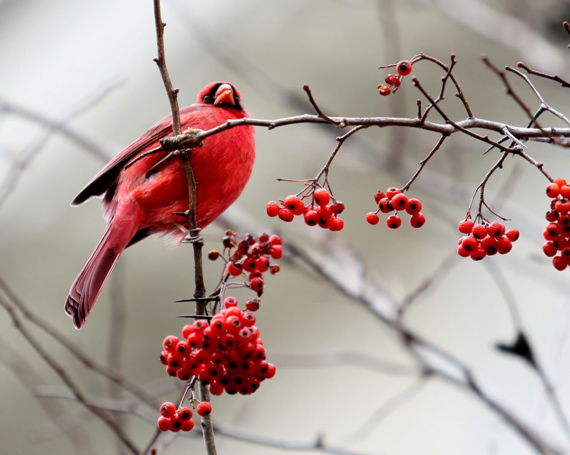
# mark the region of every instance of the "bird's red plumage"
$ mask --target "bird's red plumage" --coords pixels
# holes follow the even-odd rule
[[[171,120],[170,116],[160,121],[139,139],[130,145],[109,162],[75,198],[72,204],[80,204],[92,196],[104,195],[103,206],[107,220],[107,228],[97,247],[71,287],[65,308],[77,328],[81,327],[94,305],[105,281],[123,250],[128,246],[151,234],[168,235],[180,241],[184,238],[187,221],[175,212],[183,212],[188,209],[188,186],[182,160],[178,158],[171,158],[161,163],[149,173],[155,164],[164,158],[165,153],[155,153],[142,158],[125,168],[136,157],[159,146],[159,139],[172,135]],[[190,151],[190,161],[197,184],[196,211],[198,226],[204,228],[224,212],[240,195],[250,177],[255,157],[255,146],[253,126],[239,126],[209,137],[204,142],[203,146]],[[211,83],[200,92],[197,103],[180,111],[182,130],[193,128],[207,130],[224,123],[228,120],[246,117],[247,113],[240,106],[239,92],[230,83]],[[228,98],[228,85],[234,98]]]

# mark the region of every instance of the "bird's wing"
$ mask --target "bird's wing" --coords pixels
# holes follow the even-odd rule
[[[143,151],[150,149],[152,145],[159,146],[158,141],[172,134],[171,116],[167,116],[157,123],[140,138],[132,143],[118,154],[102,168],[99,172],[76,196],[70,204],[74,206],[81,204],[93,196],[102,196],[116,181],[121,171],[128,162]],[[192,120],[187,118],[188,115],[201,110],[199,105],[193,105],[180,110],[181,117],[185,117],[184,122],[187,126],[192,124]]]

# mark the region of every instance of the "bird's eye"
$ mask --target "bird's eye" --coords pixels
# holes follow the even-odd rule
[[[203,97],[203,102],[206,103],[210,103],[214,102],[212,100],[212,96],[208,94]]]

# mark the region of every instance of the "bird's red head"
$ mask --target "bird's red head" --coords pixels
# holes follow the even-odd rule
[[[240,111],[244,111],[241,105],[241,94],[234,85],[229,82],[216,81],[209,84],[199,92],[197,99],[198,104],[210,104],[221,107],[227,107],[236,109]]]

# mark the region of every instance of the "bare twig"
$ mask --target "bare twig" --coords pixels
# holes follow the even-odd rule
[[[6,311],[11,319],[14,326],[39,355],[61,379],[66,385],[72,393],[75,399],[107,425],[109,428],[125,446],[129,451],[135,455],[139,455],[139,450],[130,439],[116,423],[114,419],[110,413],[90,403],[66,370],[32,334],[22,323],[17,313],[16,308],[9,300],[0,295],[0,304]]]
[[[174,89],[166,66],[164,40],[164,30],[165,24],[162,20],[160,2],[160,0],[154,0],[154,12],[157,43],[158,57],[154,60],[158,66],[162,78],[168,97],[171,109],[172,121],[172,128],[175,135],[181,134],[180,117],[179,108],[177,99],[178,89]]]
[[[37,314],[30,310],[26,304],[16,295],[5,280],[0,275],[0,290],[6,295],[9,300],[10,304],[17,308],[29,322],[34,324],[67,349],[86,367],[93,370],[116,383],[136,396],[143,401],[154,407],[158,407],[160,403],[156,398],[148,394],[144,388],[140,387],[112,369],[97,362],[81,350],[76,344],[63,335],[46,321],[42,320]]]

